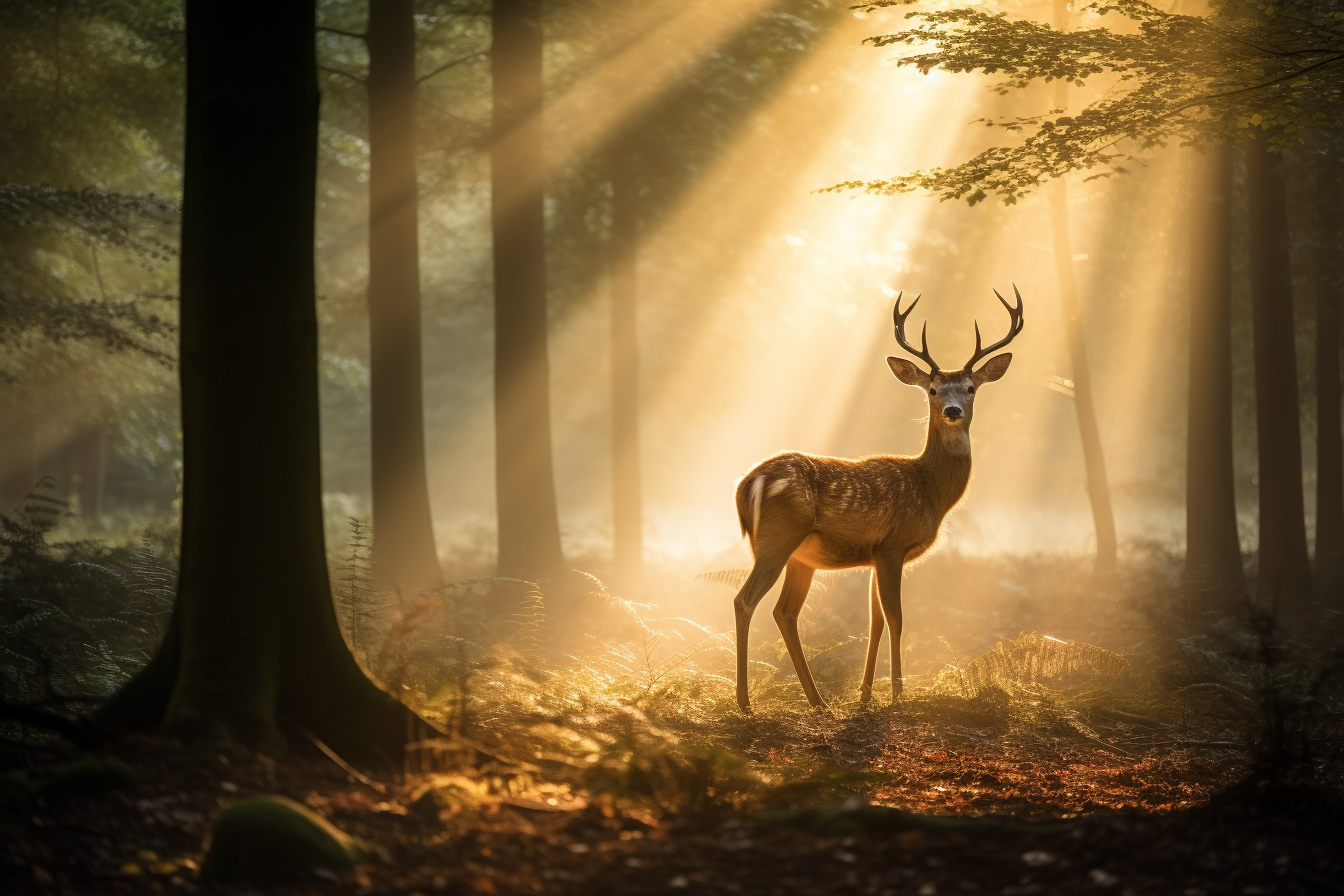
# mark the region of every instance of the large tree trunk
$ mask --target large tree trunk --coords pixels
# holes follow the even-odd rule
[[[554,482],[550,418],[544,225],[544,161],[542,143],[542,48],[541,4],[535,0],[496,0],[492,8],[492,74],[494,95],[492,161],[492,221],[495,295],[495,392],[499,573],[526,578],[546,577],[560,571],[563,565]]]
[[[1315,281],[1317,397],[1317,486],[1316,571],[1320,579],[1338,583],[1344,563],[1344,440],[1341,435],[1340,308],[1342,279],[1340,258],[1341,240],[1339,204],[1341,200],[1340,167],[1331,144],[1318,161]]]
[[[1310,597],[1311,579],[1306,533],[1299,422],[1299,408],[1288,224],[1282,153],[1270,153],[1268,139],[1262,136],[1246,149],[1250,228],[1249,262],[1254,326],[1259,492],[1259,566],[1256,591],[1260,598],[1290,604]]]
[[[618,576],[628,581],[640,573],[643,560],[641,465],[639,427],[639,352],[637,323],[639,235],[639,204],[635,160],[623,146],[615,151],[612,173],[612,228],[610,269],[611,317],[614,565]]]
[[[372,496],[374,532],[373,552],[379,575],[399,588],[414,590],[441,585],[441,574],[435,546],[427,484],[422,402],[421,329],[417,218],[415,26],[413,0],[380,0],[370,4],[367,35],[370,160],[369,185],[369,285]]]
[[[1050,193],[1055,263],[1074,383],[1075,402],[1085,466],[1088,493],[1093,516],[1096,541],[1095,573],[1105,575],[1115,570],[1117,555],[1117,539],[1103,448],[1096,417],[1082,318],[1079,310],[1069,229],[1069,219],[1066,182],[1061,176]],[[1056,29],[1065,30],[1068,25],[1068,12],[1064,0],[1054,0],[1054,20]],[[1055,106],[1060,109],[1068,108],[1068,83],[1058,79],[1055,88]]]
[[[1233,155],[1230,145],[1219,144],[1191,159],[1191,219],[1189,375],[1187,461],[1187,549],[1185,570],[1188,586],[1206,608],[1230,608],[1230,599],[1246,587],[1236,517],[1232,439],[1231,264]]]
[[[399,756],[406,740],[409,711],[366,678],[342,639],[332,604],[323,542],[313,247],[318,107],[314,45],[314,1],[276,4],[260,13],[229,4],[192,0],[187,5],[187,84],[186,149],[181,258],[180,366],[184,457],[182,556],[177,599],[166,639],[151,662],[101,710],[101,719],[113,725],[153,728],[199,741],[274,740],[282,724],[302,729],[350,757]]]

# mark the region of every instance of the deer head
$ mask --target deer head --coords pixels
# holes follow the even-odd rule
[[[1009,312],[1010,324],[1007,336],[989,346],[983,348],[977,321],[975,325],[976,347],[972,356],[960,370],[942,371],[927,350],[927,321],[921,333],[921,349],[915,349],[905,335],[905,322],[919,300],[918,296],[904,312],[899,308],[902,294],[898,294],[893,315],[896,339],[903,349],[925,362],[929,368],[928,373],[922,370],[913,362],[904,358],[888,357],[887,362],[893,373],[902,383],[924,389],[928,395],[930,425],[965,429],[969,427],[973,415],[975,394],[982,385],[1000,379],[1009,367],[1013,355],[1006,353],[990,358],[978,370],[974,369],[976,363],[986,356],[1006,346],[1023,330],[1023,301],[1015,285],[1016,307],[1012,306],[995,289],[994,294]]]

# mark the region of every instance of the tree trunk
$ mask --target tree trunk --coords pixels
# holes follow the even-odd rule
[[[420,289],[418,262],[416,147],[416,88],[414,10],[412,0],[380,0],[370,4],[367,35],[370,160],[369,165],[369,262],[370,378],[372,447],[373,552],[379,575],[397,587],[413,591],[443,584],[434,539],[427,484],[422,397]]]
[[[1310,597],[1311,577],[1306,535],[1299,422],[1299,408],[1287,208],[1281,153],[1270,153],[1267,138],[1260,136],[1246,151],[1250,226],[1249,259],[1254,329],[1259,491],[1259,567],[1256,591],[1262,599],[1290,604]]]
[[[1230,608],[1230,599],[1246,588],[1236,517],[1232,439],[1231,272],[1231,200],[1233,161],[1231,146],[1222,143],[1192,158],[1189,373],[1187,465],[1187,550],[1185,572],[1188,585],[1206,608]]]
[[[1096,539],[1096,554],[1094,570],[1099,574],[1108,574],[1116,568],[1117,548],[1116,532],[1103,451],[1092,392],[1086,347],[1077,297],[1068,222],[1067,189],[1062,179],[1054,185],[1051,197],[1055,258],[1060,297],[1063,310],[1074,385],[1075,401],[1086,473],[1088,493],[1093,516]]]
[[[182,556],[177,597],[167,636],[151,663],[115,695],[99,714],[107,724],[151,728],[205,742],[274,741],[282,724],[310,733],[347,757],[400,756],[411,717],[405,707],[371,683],[351,656],[338,627],[328,582],[322,519],[313,244],[318,107],[313,0],[273,5],[260,15],[234,5],[191,0],[187,4],[187,100],[181,266],[180,366],[184,457]]]
[[[495,296],[495,392],[499,573],[532,579],[560,572],[563,564],[554,483],[550,418],[544,223],[544,161],[542,147],[542,49],[541,4],[535,0],[496,0],[492,8],[492,73],[494,97],[492,159],[492,223]]]
[[[614,563],[618,576],[628,581],[640,575],[643,559],[641,464],[639,426],[639,353],[637,319],[638,285],[637,271],[639,254],[638,187],[634,160],[627,149],[617,148],[612,173],[612,222],[610,288],[611,292],[612,416]]]
[[[1317,517],[1315,562],[1318,577],[1338,582],[1344,563],[1344,441],[1341,436],[1340,310],[1341,268],[1339,257],[1341,241],[1339,204],[1341,200],[1340,167],[1332,146],[1318,159],[1316,259],[1315,272],[1317,400]]]
[[[99,427],[82,434],[76,444],[78,477],[78,489],[80,516],[88,527],[97,528],[101,526],[106,475],[106,437],[103,429]]]
[[[6,420],[2,421],[6,428],[4,444],[7,455],[4,459],[4,491],[0,498],[0,514],[9,515],[20,510],[23,501],[41,478],[37,432],[37,422],[31,414],[14,413]]]
[[[1075,401],[1086,473],[1088,494],[1093,515],[1096,544],[1095,572],[1102,575],[1112,573],[1116,567],[1117,539],[1103,449],[1096,417],[1082,319],[1079,311],[1070,237],[1066,181],[1061,177],[1052,188],[1051,201],[1055,262],[1074,384]],[[1054,26],[1061,31],[1068,27],[1068,15],[1065,0],[1054,0]],[[1068,108],[1068,83],[1058,79],[1055,86],[1055,106],[1060,109]]]

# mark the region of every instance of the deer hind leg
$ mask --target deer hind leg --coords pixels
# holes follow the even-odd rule
[[[870,701],[880,643],[884,628],[884,615],[879,596],[878,576],[875,568],[870,575],[870,633],[861,690],[861,702],[865,704]]]
[[[893,703],[899,696],[903,687],[900,647],[902,628],[901,584],[904,561],[904,551],[880,553],[875,559],[875,576],[879,600],[885,621],[891,630],[890,644],[892,696]],[[870,657],[874,648],[870,644]]]
[[[756,606],[774,584],[787,562],[793,548],[786,550],[758,552],[753,569],[734,600],[737,641],[737,680],[736,695],[739,706],[743,712],[750,712],[747,674],[748,640],[751,621]]]
[[[798,630],[798,619],[809,592],[815,569],[797,560],[791,559],[787,563],[783,587],[773,613],[803,689],[811,706],[818,708],[826,706],[816,687],[803,651]]]

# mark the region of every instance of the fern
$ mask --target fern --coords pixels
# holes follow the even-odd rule
[[[513,614],[516,629],[514,639],[520,654],[529,660],[536,661],[540,659],[542,648],[542,638],[545,621],[545,603],[543,594],[539,586],[535,583],[528,582],[525,597]]]
[[[1093,645],[1075,641],[1066,641],[1037,633],[1021,633],[1017,639],[1000,642],[992,649],[961,668],[953,667],[942,674],[945,679],[952,678],[964,696],[977,697],[988,691],[1008,685],[1029,684],[1061,685],[1084,678],[1114,681],[1130,672],[1130,663],[1124,656]]]
[[[357,655],[366,654],[376,626],[382,614],[385,601],[373,586],[372,539],[371,527],[352,516],[349,520],[351,533],[345,561],[341,569],[342,577],[336,591],[336,602],[353,648]]]
[[[697,575],[695,579],[709,583],[724,585],[733,589],[740,589],[750,574],[750,570],[744,569],[726,569]]]
[[[10,703],[89,707],[110,693],[140,667],[155,644],[172,605],[172,569],[158,560],[147,546],[138,556],[125,549],[111,549],[92,541],[52,542],[51,535],[70,512],[49,478],[40,482],[11,515],[0,515],[0,691]],[[11,733],[23,733],[11,723],[4,728]]]
[[[860,566],[835,570],[815,570],[809,595],[827,591],[830,585],[839,579],[850,576],[869,573],[869,567]],[[744,584],[752,571],[747,569],[726,569],[697,575],[696,579],[707,583],[724,585],[738,591]]]

